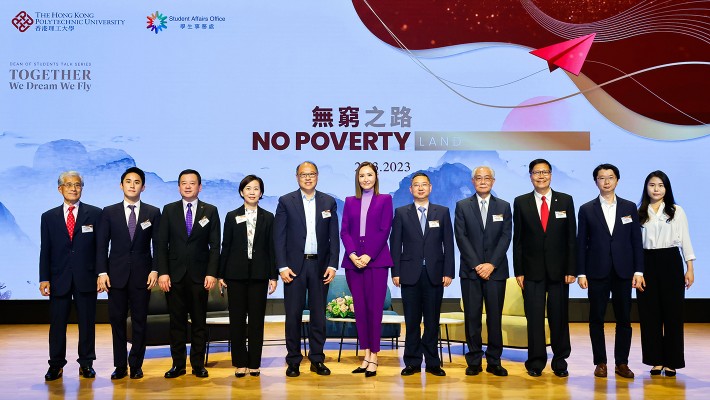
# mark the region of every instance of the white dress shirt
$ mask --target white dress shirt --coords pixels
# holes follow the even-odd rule
[[[689,234],[687,217],[684,211],[680,206],[676,204],[674,218],[669,221],[667,216],[664,211],[666,203],[662,203],[659,208],[656,214],[650,204],[648,207],[648,212],[649,220],[642,225],[642,237],[644,249],[658,249],[674,247],[680,247],[685,261],[691,261],[696,259],[691,243]]]
[[[611,203],[607,201],[604,197],[600,195],[599,198],[601,204],[601,208],[609,231],[611,235],[614,229],[616,216],[617,203],[617,199],[615,195]]]
[[[63,212],[65,221],[65,225],[66,223],[70,205],[65,202],[63,204]],[[78,202],[74,204],[74,209],[71,211],[74,216],[75,223],[77,221],[78,211],[80,201],[76,201]]]
[[[128,202],[124,199],[123,204],[124,211],[125,213],[127,226],[129,221],[131,210],[128,206],[131,205],[135,205],[135,211],[137,226],[140,226],[140,222],[138,221],[138,217],[141,203],[140,200],[133,204],[132,204]]]
[[[192,202],[188,202],[183,199],[182,201],[183,207],[184,220],[186,221],[188,206],[187,208],[187,203],[192,204],[192,227],[194,227],[195,220],[198,201],[198,199],[193,200]]]

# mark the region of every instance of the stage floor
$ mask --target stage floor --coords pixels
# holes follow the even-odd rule
[[[341,398],[381,399],[420,398],[480,399],[493,398],[518,399],[524,398],[575,399],[695,399],[710,398],[710,324],[685,324],[686,368],[679,370],[676,378],[650,377],[647,366],[641,364],[639,326],[635,324],[629,367],[637,374],[634,381],[614,376],[611,365],[608,378],[595,378],[587,324],[571,324],[572,354],[568,361],[570,378],[557,378],[548,367],[538,379],[527,376],[523,363],[526,357],[526,350],[504,349],[503,364],[511,374],[507,377],[497,377],[484,372],[474,377],[465,376],[465,362],[461,344],[452,345],[453,363],[448,363],[448,355],[444,352],[446,377],[435,377],[424,373],[406,377],[400,377],[402,349],[394,350],[384,347],[380,353],[378,375],[370,379],[349,372],[360,364],[353,346],[344,346],[342,362],[337,362],[338,344],[334,338],[326,343],[326,365],[333,371],[331,376],[320,376],[310,372],[307,360],[302,363],[300,378],[285,377],[285,347],[281,345],[265,346],[260,377],[235,378],[226,346],[213,345],[208,362],[209,378],[199,379],[189,374],[171,381],[162,377],[172,364],[167,346],[148,348],[143,369],[146,377],[139,380],[109,380],[113,369],[110,326],[105,324],[97,325],[97,360],[93,364],[98,376],[94,379],[79,378],[76,359],[77,325],[70,325],[68,332],[68,363],[64,370],[64,377],[54,382],[45,382],[43,377],[47,369],[48,339],[48,325],[0,325],[0,354],[4,360],[0,369],[0,399],[45,399],[66,398],[89,399],[188,399],[205,398],[280,399]],[[283,338],[283,324],[267,324],[266,339]],[[613,325],[607,324],[607,346],[609,355],[613,355]]]

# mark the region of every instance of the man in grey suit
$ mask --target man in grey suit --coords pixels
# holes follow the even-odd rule
[[[501,323],[506,284],[506,280],[509,276],[508,260],[506,254],[512,238],[512,215],[509,203],[490,194],[495,181],[495,172],[488,166],[479,166],[472,171],[472,182],[476,191],[474,195],[458,202],[455,211],[455,238],[460,251],[460,275],[465,318],[465,328],[468,348],[466,375],[478,375],[482,370],[482,306],[485,301],[488,338],[488,345],[486,349],[487,371],[497,376],[507,376],[509,372],[500,364],[503,345]]]

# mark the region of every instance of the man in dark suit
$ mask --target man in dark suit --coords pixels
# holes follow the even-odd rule
[[[506,253],[512,239],[512,215],[509,203],[490,194],[495,181],[495,173],[490,167],[483,166],[473,169],[472,180],[476,194],[457,203],[455,213],[455,235],[460,253],[460,275],[465,318],[465,329],[469,351],[466,355],[467,366],[466,375],[478,375],[482,370],[482,306],[485,301],[488,344],[485,352],[487,363],[486,371],[498,376],[507,376],[508,372],[501,364],[503,345],[501,321],[506,287],[506,280],[509,276],[508,262]]]
[[[156,246],[160,217],[159,209],[151,205],[141,202],[141,194],[145,189],[145,174],[140,168],[130,167],[122,174],[120,185],[124,195],[124,201],[104,208],[97,236],[97,255],[96,272],[98,273],[97,286],[98,292],[108,292],[109,317],[111,322],[113,342],[113,353],[115,370],[111,375],[111,379],[120,379],[126,376],[130,366],[130,379],[138,379],[143,377],[142,367],[146,346],[145,341],[148,306],[151,290],[158,282],[157,259],[152,256],[151,245]],[[127,326],[126,322],[129,306],[132,320],[132,347],[129,355],[126,348]]]
[[[204,364],[207,335],[206,320],[208,293],[216,285],[219,262],[221,230],[218,209],[214,206],[197,199],[202,188],[200,175],[196,170],[188,169],[180,173],[178,183],[181,200],[165,205],[161,218],[159,231],[157,248],[159,277],[158,284],[165,293],[170,314],[170,344],[173,363],[172,368],[164,374],[166,378],[174,378],[186,374],[187,340],[188,312],[191,320],[191,343],[190,360],[193,375],[202,378],[209,376]]]
[[[634,373],[628,368],[628,358],[631,344],[632,332],[630,321],[631,297],[632,287],[643,292],[645,286],[642,237],[637,209],[634,203],[616,196],[614,192],[620,177],[619,168],[610,164],[601,164],[594,169],[593,176],[600,193],[597,198],[581,206],[579,210],[577,244],[578,242],[578,284],[583,289],[589,289],[588,296],[590,305],[589,316],[589,328],[595,367],[594,376],[607,377],[607,359],[604,332],[604,319],[610,293],[616,321],[616,332],[614,356],[616,374],[626,378],[634,378]]]
[[[444,288],[451,284],[455,271],[453,230],[449,208],[429,203],[429,198],[432,188],[429,178],[426,174],[419,172],[412,176],[410,191],[414,198],[414,203],[406,206],[399,207],[395,211],[390,238],[391,252],[393,261],[392,278],[394,285],[401,288],[406,330],[404,360],[406,367],[401,371],[401,375],[406,376],[421,372],[422,356],[425,362],[425,371],[437,376],[446,376],[437,353],[437,345],[440,311]],[[422,317],[424,322],[424,332],[420,337]]]
[[[551,367],[557,377],[568,377],[567,360],[571,351],[568,318],[569,285],[575,281],[576,263],[576,234],[575,211],[572,197],[566,194],[551,190],[552,167],[550,163],[543,159],[535,159],[529,165],[529,175],[535,191],[517,197],[514,201],[514,231],[513,242],[514,270],[518,284],[523,291],[525,313],[527,321],[528,341],[528,359],[525,363],[529,376],[539,377],[547,362],[545,334],[545,307],[549,323],[553,356]]]
[[[66,362],[66,329],[73,298],[78,316],[79,339],[78,352],[79,374],[86,378],[95,378],[93,362],[96,358],[95,349],[96,279],[95,265],[96,259],[96,246],[95,231],[100,223],[101,209],[79,201],[81,197],[84,183],[80,173],[73,171],[61,173],[58,180],[58,190],[63,196],[63,205],[49,210],[41,215],[41,241],[39,267],[40,293],[50,298],[49,367],[44,379],[50,381],[61,378]]]
[[[307,292],[310,313],[309,336],[310,351],[308,357],[311,362],[310,370],[320,375],[330,375],[330,370],[325,366],[323,349],[326,337],[325,330],[325,309],[329,283],[333,280],[338,264],[340,245],[337,206],[333,197],[315,190],[318,180],[318,168],[313,162],[305,161],[296,168],[296,175],[300,189],[279,198],[274,221],[274,242],[277,268],[284,283],[284,298],[286,313],[285,331],[287,352],[286,361],[288,365],[286,375],[290,377],[296,377],[300,375],[299,365],[303,357],[300,350],[300,326]]]

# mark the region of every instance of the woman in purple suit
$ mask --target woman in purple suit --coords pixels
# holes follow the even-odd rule
[[[378,364],[377,355],[380,349],[381,328],[384,303],[387,289],[388,270],[393,264],[387,243],[391,228],[393,213],[392,197],[387,194],[380,194],[379,189],[376,164],[362,161],[356,171],[355,178],[356,195],[346,198],[342,219],[341,236],[345,250],[342,266],[345,270],[347,283],[353,296],[356,324],[360,346],[366,352],[362,364],[352,373],[365,373],[366,377],[375,376]]]

